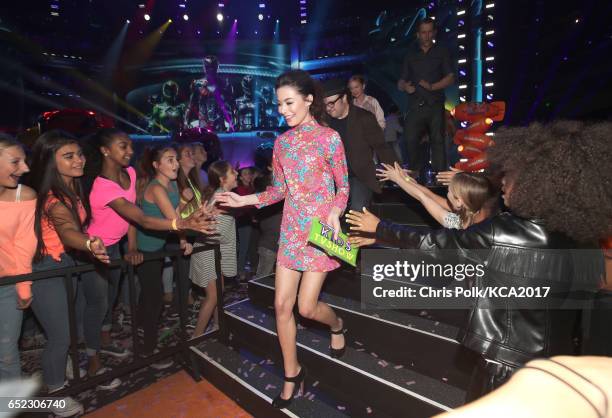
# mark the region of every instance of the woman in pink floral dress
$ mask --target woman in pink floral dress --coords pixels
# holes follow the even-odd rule
[[[234,207],[254,205],[260,208],[285,199],[278,254],[275,281],[275,306],[277,329],[284,361],[285,381],[282,391],[273,401],[273,405],[280,408],[288,406],[294,396],[303,386],[305,370],[297,361],[296,337],[296,327],[293,310],[299,286],[298,304],[300,316],[327,324],[332,332],[330,354],[334,357],[340,357],[344,352],[345,346],[343,322],[328,305],[318,300],[321,288],[328,272],[337,268],[340,264],[320,250],[308,244],[308,236],[312,218],[317,217],[327,222],[336,232],[340,230],[339,218],[346,207],[349,191],[346,160],[343,144],[337,132],[319,124],[324,112],[324,104],[317,84],[304,70],[292,70],[281,75],[276,82],[279,111],[291,129],[278,137],[275,143],[272,163],[274,180],[272,186],[262,193],[242,196],[232,193],[218,194],[217,201],[224,205]]]

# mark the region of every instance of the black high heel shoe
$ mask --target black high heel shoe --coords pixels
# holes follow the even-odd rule
[[[291,403],[294,397],[299,393],[304,393],[304,383],[306,375],[306,370],[302,365],[300,371],[295,377],[289,377],[285,376],[284,381],[295,384],[291,397],[287,399],[282,398],[282,389],[280,394],[272,400],[272,406],[276,408],[281,409],[288,407]]]
[[[338,359],[342,357],[345,353],[346,349],[346,339],[344,345],[342,348],[336,349],[331,347],[331,339],[330,342],[330,356],[333,358]],[[344,322],[342,318],[338,317],[342,322],[342,325],[340,329],[336,331],[330,329],[330,333],[333,335],[341,335],[346,334],[347,330],[344,326]]]

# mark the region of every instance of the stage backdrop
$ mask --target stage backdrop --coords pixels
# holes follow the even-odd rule
[[[275,78],[289,67],[289,55],[286,45],[270,43],[237,42],[228,45],[227,41],[207,44],[197,49],[197,55],[183,47],[183,53],[191,55],[164,54],[165,59],[157,59],[141,67],[133,69],[137,82],[135,88],[128,93],[126,99],[128,103],[140,111],[145,117],[136,118],[135,122],[153,134],[172,133],[180,129],[188,129],[192,127],[208,128],[217,132],[251,131],[258,129],[269,129],[281,127],[284,122],[278,113],[274,85]],[[172,48],[172,45],[161,45],[162,49]]]

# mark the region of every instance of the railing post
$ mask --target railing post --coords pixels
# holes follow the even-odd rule
[[[133,350],[135,359],[137,359],[140,352],[140,345],[138,344],[137,319],[137,309],[136,288],[134,272],[134,266],[130,262],[127,266],[129,295],[130,307],[130,312],[132,320],[132,332]]]
[[[78,358],[78,332],[76,322],[75,305],[75,293],[72,278],[72,273],[66,273],[64,276],[64,281],[67,297],[67,303],[69,323],[70,343],[70,360],[72,363],[73,377],[77,384],[81,382],[80,370]]]
[[[220,246],[216,245],[214,249],[215,259],[215,270],[220,281],[217,286],[217,304],[216,308],[218,316],[219,324],[219,328],[220,338],[223,342],[228,343],[229,341],[229,333],[226,324],[225,320],[223,307],[224,303],[223,295],[224,291],[223,287],[224,279],[222,275]]]

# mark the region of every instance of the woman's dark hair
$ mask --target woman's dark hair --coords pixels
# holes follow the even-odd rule
[[[194,186],[197,190],[202,191],[203,187],[201,183],[199,172],[199,168],[196,164],[186,176],[181,167],[178,172],[177,182],[179,193],[182,195],[183,190],[187,189],[191,189],[189,182]],[[185,149],[189,148],[193,149],[193,145],[184,143],[177,146],[177,156],[180,163],[182,153]],[[196,195],[186,204],[191,205],[196,204]]]
[[[502,128],[495,133],[495,145],[488,149],[487,155],[493,169],[502,172],[506,181],[512,185],[508,206],[512,212],[521,217],[543,219],[548,230],[561,232],[580,242],[587,243],[612,235],[612,148],[609,143],[612,136],[612,122],[603,122],[590,124],[574,121],[555,121],[548,124],[533,123],[527,127]]]
[[[14,138],[7,134],[3,133],[0,132],[0,153],[5,149],[10,147],[17,146],[22,147],[22,144],[15,140]]]
[[[116,138],[122,136],[128,136],[125,132],[117,128],[102,128],[96,132],[82,139],[81,141],[84,153],[87,159],[87,163],[84,170],[84,184],[86,194],[89,194],[95,178],[99,176],[102,170],[104,159],[100,148],[103,146],[109,148]]]
[[[142,154],[137,167],[138,168],[137,181],[137,192],[138,200],[141,201],[145,190],[150,181],[154,179],[156,175],[156,172],[152,162],[159,163],[164,153],[169,150],[176,150],[172,144],[165,143],[151,147],[146,147]]]
[[[63,146],[74,144],[79,145],[77,139],[67,132],[56,130],[51,130],[41,135],[36,141],[33,147],[30,166],[31,170],[27,178],[27,184],[37,192],[37,197],[35,217],[35,232],[38,242],[34,258],[35,262],[40,261],[46,253],[46,248],[42,236],[42,223],[43,218],[51,219],[51,215],[48,211],[47,203],[51,194],[70,211],[75,222],[81,230],[89,223],[90,217],[89,201],[85,198],[80,178],[73,178],[73,188],[69,187],[61,177],[56,164],[56,153]],[[86,218],[82,223],[79,216],[78,207],[80,201],[86,211]]]
[[[325,117],[325,106],[323,100],[323,95],[320,83],[312,78],[309,73],[303,70],[290,70],[280,75],[276,80],[275,87],[277,91],[280,87],[289,86],[295,88],[304,98],[312,94],[313,101],[310,107],[310,113],[318,123],[324,123]]]
[[[217,189],[221,188],[221,179],[226,176],[232,168],[231,164],[229,162],[222,160],[213,162],[208,169],[208,175],[209,183],[204,192],[203,197],[203,201],[207,202],[211,199]]]

